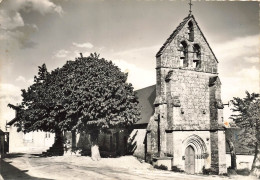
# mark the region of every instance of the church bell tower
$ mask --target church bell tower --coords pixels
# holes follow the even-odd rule
[[[161,164],[166,165],[169,169],[173,167],[183,170],[188,173],[202,173],[202,169],[211,169],[219,174],[226,173],[225,144],[225,133],[223,125],[223,106],[221,98],[221,83],[218,74],[218,61],[216,57],[198,25],[190,10],[189,14],[178,26],[173,32],[160,49],[156,55],[156,98],[154,103],[155,113],[151,118],[147,128],[147,133],[146,156],[147,160],[159,165]]]

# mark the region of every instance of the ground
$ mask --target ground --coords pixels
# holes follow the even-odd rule
[[[97,179],[112,180],[132,180],[136,179],[140,180],[144,179],[149,180],[155,179],[160,180],[176,179],[180,180],[201,179],[214,179],[212,180],[222,179],[226,180],[233,179],[253,179],[255,178],[244,176],[234,176],[230,177],[222,176],[190,175],[183,173],[179,173],[154,169],[151,165],[144,162],[141,162],[132,156],[125,156],[118,158],[103,158],[99,161],[92,161],[90,157],[77,155],[66,154],[65,156],[57,157],[40,157],[39,154],[24,153],[8,154],[4,159],[1,159],[1,174],[3,179],[10,180],[28,180],[33,179],[46,180],[55,179],[59,180],[70,179],[84,179],[93,180]]]

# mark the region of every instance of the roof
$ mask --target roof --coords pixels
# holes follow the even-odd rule
[[[215,55],[208,42],[203,33],[198,25],[198,24],[195,19],[195,17],[191,14],[188,15],[188,16],[183,19],[183,20],[177,27],[166,41],[157,53],[156,56],[156,57],[160,57],[162,54],[164,50],[172,41],[179,32],[190,19],[193,19],[202,35],[202,36],[204,39],[209,48],[217,62],[218,62],[218,61]]]
[[[141,107],[141,119],[135,124],[148,124],[151,116],[154,114],[154,106],[153,104],[155,100],[156,96],[156,85],[154,85],[141,89],[135,91],[137,94],[137,98],[138,96],[139,103]]]
[[[171,43],[175,36],[176,36],[186,23],[191,17],[192,16],[189,16],[183,19],[183,20],[177,27],[166,41],[157,53],[156,56],[157,57],[161,56],[164,50],[168,45],[169,44]]]

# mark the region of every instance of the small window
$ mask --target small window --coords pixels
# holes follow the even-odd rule
[[[46,138],[50,138],[50,132],[46,132],[45,137]]]
[[[194,29],[192,21],[191,20],[188,24],[188,31],[189,37],[189,41],[193,42],[194,40]]]

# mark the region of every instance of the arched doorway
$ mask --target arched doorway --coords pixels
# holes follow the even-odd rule
[[[182,142],[183,146],[182,145],[183,149],[182,150],[184,158],[183,159],[183,169],[188,173],[193,173],[191,174],[198,173],[202,173],[203,166],[208,167],[209,165],[209,161],[205,160],[209,157],[208,156],[206,145],[203,139],[197,135],[193,134],[189,136]],[[188,164],[192,163],[193,161],[193,167],[186,167],[188,166],[192,166],[192,164],[190,165]],[[191,169],[193,170],[188,170]]]
[[[192,174],[196,173],[195,172],[195,152],[193,147],[192,146],[188,146],[185,151],[185,172]]]

